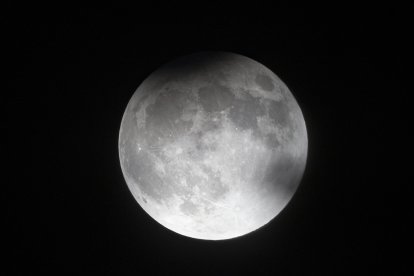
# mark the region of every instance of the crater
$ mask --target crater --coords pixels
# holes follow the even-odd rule
[[[172,193],[171,187],[165,184],[164,180],[161,176],[157,174],[153,160],[144,152],[138,156],[134,154],[134,151],[132,150],[131,143],[127,143],[125,149],[127,160],[123,162],[123,166],[128,176],[132,178],[134,181],[144,193],[156,201],[161,203],[161,199],[169,198]]]
[[[271,149],[274,149],[279,147],[280,145],[280,143],[276,136],[277,135],[271,134],[266,134],[264,137],[265,144]]]
[[[284,127],[290,127],[289,108],[286,103],[285,101],[279,102],[271,101],[269,105],[269,117],[275,121],[278,124]]]
[[[188,200],[185,200],[180,206],[180,210],[185,214],[189,215],[193,215],[198,213],[198,209],[197,205],[192,202]]]
[[[220,178],[220,175],[215,173],[214,172],[210,167],[206,166],[202,166],[203,171],[208,175],[208,180],[207,187],[203,188],[206,190],[204,190],[208,195],[210,199],[216,200],[221,198],[225,196],[225,194],[230,190],[227,186],[223,184]]]
[[[145,95],[140,99],[136,102],[132,109],[132,111],[134,114],[138,112],[139,111],[141,107],[145,102],[148,98],[150,94],[146,94],[148,95]]]
[[[183,132],[189,131],[192,125],[192,121],[185,121],[181,119],[185,107],[191,99],[189,94],[179,90],[171,89],[160,94],[157,98],[154,104],[148,105],[146,109],[147,119],[146,127],[150,141],[155,141],[157,137],[168,137],[180,135]]]
[[[258,98],[255,98],[249,95],[245,95],[246,99],[240,100],[241,99],[236,99],[231,107],[230,111],[228,116],[235,125],[243,129],[252,129],[254,132],[258,127],[256,118],[259,116],[264,115],[265,112],[264,107],[260,102]]]
[[[229,107],[233,102],[235,97],[228,87],[221,85],[217,84],[213,84],[209,86],[201,87],[198,91],[199,99],[200,103],[206,112],[214,112],[221,111]]]
[[[258,74],[255,79],[256,84],[259,85],[260,88],[266,91],[271,91],[274,89],[274,85],[271,78],[268,76],[264,74]]]

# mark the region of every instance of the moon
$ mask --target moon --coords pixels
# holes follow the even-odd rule
[[[251,232],[265,225],[279,214],[292,198],[301,180],[306,164],[308,143],[306,126],[301,109],[287,86],[271,71],[263,65],[245,56],[226,52],[202,52],[179,58],[163,66],[151,74],[137,89],[128,103],[122,119],[119,136],[119,156],[123,175],[132,194],[141,207],[157,222],[176,233],[197,239],[220,240],[238,237]]]

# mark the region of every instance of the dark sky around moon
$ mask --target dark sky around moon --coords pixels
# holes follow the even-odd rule
[[[326,7],[313,14],[307,7],[297,8],[277,7],[269,16],[254,12],[246,13],[218,14],[220,9],[190,16],[169,15],[132,8],[126,13],[114,8],[10,7],[4,38],[10,73],[1,105],[6,123],[2,127],[10,140],[7,147],[11,152],[8,163],[17,170],[5,188],[6,210],[8,269],[14,273],[24,270],[49,274],[65,271],[123,275],[192,272],[199,275],[242,273],[249,270],[256,275],[270,273],[349,275],[363,269],[367,271],[389,269],[397,275],[406,268],[407,255],[403,254],[407,218],[403,220],[408,203],[401,197],[413,191],[406,180],[409,120],[404,107],[408,92],[404,85],[406,52],[409,48],[406,17],[402,8],[387,7],[374,9]],[[308,163],[301,185],[291,202],[276,219],[259,231],[237,239],[216,243],[189,239],[162,228],[140,209],[125,184],[119,163],[117,144],[120,121],[129,99],[142,80],[162,64],[179,56],[205,50],[221,50],[242,54],[260,62],[278,75],[292,91],[302,110],[307,124],[309,144]],[[391,202],[400,197],[398,205]]]

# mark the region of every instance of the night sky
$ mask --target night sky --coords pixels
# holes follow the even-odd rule
[[[5,26],[6,58],[10,62],[6,98],[1,104],[7,121],[2,127],[12,143],[5,146],[13,152],[6,161],[17,171],[7,182],[5,195],[7,236],[7,270],[13,275],[24,271],[26,275],[45,274],[60,275],[66,272],[76,275],[84,273],[106,275],[265,275],[350,275],[389,271],[402,275],[408,267],[408,255],[404,253],[409,216],[404,216],[409,204],[402,196],[412,191],[406,179],[410,122],[404,106],[408,101],[408,92],[403,83],[410,34],[404,8],[384,7],[376,9],[345,7],[317,9],[278,6],[273,12],[266,7],[256,7],[251,11],[224,13],[214,7],[193,7],[204,12],[188,12],[174,13],[165,6],[162,13],[136,7],[122,10],[115,7],[11,7]],[[307,167],[299,188],[287,207],[268,225],[243,237],[219,242],[198,240],[181,236],[161,226],[141,209],[129,191],[122,175],[118,155],[118,134],[123,113],[130,98],[142,81],[161,65],[177,57],[204,50],[229,51],[247,56],[267,66],[287,84],[301,107],[307,125],[309,146]],[[262,9],[268,11],[263,14],[256,12]]]

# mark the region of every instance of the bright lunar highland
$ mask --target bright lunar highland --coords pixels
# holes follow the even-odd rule
[[[304,117],[298,104],[286,85],[271,71],[260,63],[241,55],[222,52],[202,52],[180,58],[163,66],[148,77],[138,88],[127,105],[121,124],[119,138],[119,154],[122,170],[128,187],[139,204],[149,215],[166,228],[186,236],[200,239],[215,240],[228,239],[244,235],[261,227],[277,216],[290,200],[298,187],[306,165],[308,141]]]

